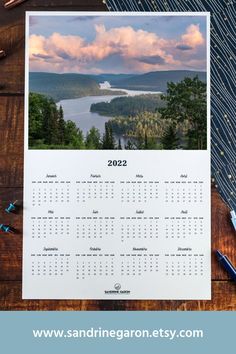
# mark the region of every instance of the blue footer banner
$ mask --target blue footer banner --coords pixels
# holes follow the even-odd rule
[[[87,353],[150,353],[186,353],[190,354],[211,352],[220,353],[227,348],[233,348],[235,329],[235,312],[46,312],[1,312],[0,317],[0,338],[1,352],[6,354],[25,353],[43,354],[52,353],[62,354]]]

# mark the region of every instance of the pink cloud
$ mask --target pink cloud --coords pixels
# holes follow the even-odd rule
[[[64,72],[70,71],[85,72],[91,70],[91,65],[96,66],[96,63],[105,59],[114,54],[118,55],[122,58],[127,70],[138,71],[142,71],[178,68],[182,65],[181,61],[177,60],[173,49],[179,44],[194,47],[198,46],[204,43],[204,39],[201,33],[198,25],[190,25],[181,37],[181,42],[171,39],[165,39],[160,37],[155,33],[149,32],[141,29],[135,30],[130,26],[114,28],[107,30],[103,24],[95,25],[96,36],[94,40],[90,42],[86,42],[82,37],[73,35],[62,35],[59,33],[54,33],[48,37],[36,35],[31,35],[29,44],[30,50],[30,70],[42,70]],[[93,71],[99,72],[101,70],[95,67]],[[146,60],[149,56],[153,60]]]
[[[35,54],[45,54],[46,56],[46,50],[44,49],[45,43],[45,36],[35,35],[34,34],[30,36],[29,43],[29,50],[30,58]]]
[[[204,38],[201,32],[200,31],[199,25],[197,25],[191,24],[187,29],[186,33],[181,36],[183,45],[184,44],[190,46],[194,48],[197,46],[204,44]]]

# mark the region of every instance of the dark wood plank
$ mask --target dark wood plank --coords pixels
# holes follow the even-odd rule
[[[20,282],[0,282],[0,310],[35,310],[46,310],[50,311],[55,310],[71,310],[76,311],[81,310],[85,311],[86,310],[92,311],[93,310],[111,311],[115,310],[126,311],[155,311],[170,310],[185,311],[189,310],[220,311],[232,311],[236,309],[236,287],[235,283],[228,281],[214,281],[212,287],[212,301],[162,301],[150,300],[146,301],[125,300],[109,301],[71,300],[22,300],[22,288]]]
[[[75,7],[87,6],[88,11],[90,7],[99,7],[106,8],[105,4],[104,4],[103,0],[66,0],[68,1],[62,0],[28,0],[21,4],[21,10],[27,8],[34,8],[45,7],[47,8],[64,7],[62,8],[74,6]],[[1,4],[4,9],[4,4],[5,4],[10,0],[2,0]],[[16,8],[15,6],[14,11]]]
[[[24,129],[24,97],[4,96],[0,96],[0,114],[1,118],[0,123],[0,150],[1,154],[17,154],[23,156],[23,151]]]
[[[11,25],[1,26],[0,29],[0,48],[4,50],[6,54],[5,58],[0,59],[0,94],[7,93],[19,93],[23,94],[24,90],[24,28],[23,21],[14,21]]]
[[[6,97],[0,96],[0,168],[0,187],[8,187],[12,186],[17,187],[22,187],[23,183],[23,141],[24,131],[23,133],[24,125],[24,101],[23,97],[5,96]]]
[[[23,182],[23,156],[19,156],[19,154],[0,154],[0,187],[4,187],[6,188],[10,187],[15,186],[17,187],[22,186]]]
[[[0,232],[0,282],[3,280],[10,280],[10,281],[22,279],[22,245],[23,241],[22,222],[23,191],[22,188],[0,188],[0,202],[1,200],[0,217],[1,223],[11,226],[15,228],[14,234],[4,233]],[[17,209],[15,214],[11,213],[9,214],[5,212],[5,208],[9,205],[10,202],[15,202],[13,201],[17,200]]]
[[[60,11],[107,11],[107,7],[102,0],[67,0],[69,1],[61,0],[28,0],[20,5],[10,10],[5,10],[4,5],[8,0],[4,0],[0,2],[0,24],[3,25],[11,24],[16,21],[24,19],[25,11],[51,11],[55,10]]]

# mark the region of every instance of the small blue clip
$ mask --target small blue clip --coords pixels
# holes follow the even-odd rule
[[[6,233],[11,233],[12,231],[10,227],[11,226],[3,225],[5,224],[0,224],[0,230]]]
[[[15,206],[17,202],[17,201],[14,202],[9,204],[9,206],[4,210],[8,213],[10,213],[16,210],[16,206]]]
[[[236,214],[234,210],[233,209],[230,213],[231,217],[231,221],[236,232]]]

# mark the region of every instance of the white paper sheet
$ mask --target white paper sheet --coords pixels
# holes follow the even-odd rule
[[[23,297],[23,299],[211,299],[210,244],[210,159],[209,136],[210,127],[209,102],[209,51],[207,51],[208,89],[208,148],[203,150],[31,150],[28,146],[28,101],[29,83],[29,23],[31,16],[46,17],[48,13],[27,13],[26,38],[26,98],[25,121],[24,211]],[[68,18],[86,15],[83,13],[67,13]],[[98,16],[110,16],[115,23],[117,17],[113,14],[103,14]],[[53,13],[54,16],[62,16],[62,13]],[[117,14],[119,18],[128,14]],[[208,16],[201,14],[206,17],[206,22],[208,27]],[[91,12],[90,16],[98,15]]]

